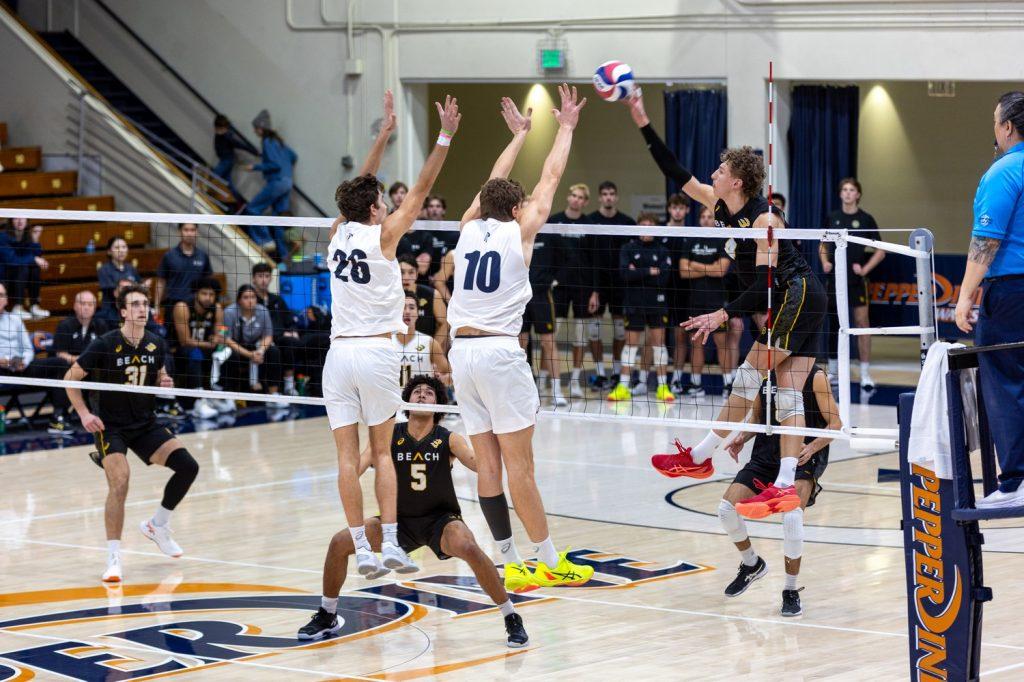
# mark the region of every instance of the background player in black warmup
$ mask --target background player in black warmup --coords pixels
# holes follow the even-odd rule
[[[555,335],[557,321],[554,294],[554,285],[561,268],[558,257],[561,252],[559,235],[548,233],[539,233],[535,240],[529,271],[529,278],[533,293],[533,297],[526,306],[520,338],[521,346],[527,347],[531,327],[540,339],[541,359],[538,375],[538,389],[540,397],[550,396],[553,405],[560,407],[568,405],[568,401],[562,392],[560,366]],[[549,376],[551,381],[551,393],[547,392],[545,381]]]
[[[618,283],[619,254],[622,246],[629,241],[629,237],[613,236],[596,236],[593,240],[593,266],[596,273],[601,306],[606,306],[612,318],[613,325],[612,374],[615,381],[620,372],[620,360],[622,349],[625,344],[625,327],[623,315],[622,290]],[[635,219],[617,210],[619,199],[615,183],[605,180],[599,186],[599,209],[588,215],[587,220],[588,224],[605,225],[636,225]],[[603,369],[603,345],[599,336],[592,348],[596,354],[597,370],[595,378],[595,388],[599,389],[606,388],[606,380]]]
[[[677,237],[662,237],[657,240],[667,248],[673,259],[673,266],[669,281],[668,301],[669,307],[669,324],[673,330],[673,371],[670,387],[674,394],[681,394],[685,392],[683,373],[689,349],[689,340],[685,330],[679,325],[690,317],[687,313],[689,302],[689,283],[679,266],[681,239]],[[668,197],[667,207],[668,219],[666,226],[684,226],[690,210],[690,201],[685,195],[673,194]]]
[[[694,333],[693,344],[703,344],[713,332],[727,324],[730,318],[767,311],[767,271],[771,264],[775,283],[774,323],[771,338],[764,329],[737,372],[729,398],[718,417],[718,421],[742,422],[760,388],[763,376],[774,369],[779,385],[774,413],[782,426],[804,427],[802,388],[813,366],[826,304],[824,290],[791,240],[779,239],[770,250],[767,239],[729,239],[725,248],[736,261],[738,277],[745,290],[725,307],[690,319],[684,326]],[[689,196],[715,211],[716,225],[738,228],[785,229],[785,222],[761,193],[766,174],[762,158],[749,147],[725,150],[719,168],[713,173],[711,186],[700,182],[676,160],[653,129],[645,112],[640,92],[625,101],[662,173],[676,181]],[[711,455],[729,432],[712,430],[693,448],[685,448],[676,440],[677,454],[653,456],[652,465],[666,476],[710,477],[714,470]],[[788,434],[780,436],[781,463],[778,477],[763,492],[748,501],[752,508],[765,502],[773,513],[788,511],[800,505],[793,483],[802,437]],[[742,514],[748,505],[740,504],[736,509]]]
[[[725,595],[732,598],[743,593],[751,582],[767,574],[767,564],[753,549],[743,520],[739,516],[734,505],[755,493],[755,489],[764,486],[763,481],[771,480],[778,474],[780,436],[748,433],[736,435],[725,447],[736,462],[747,440],[754,437],[754,444],[749,462],[739,471],[720,502],[718,515],[723,527],[742,555],[742,560],[737,576],[726,588]],[[818,483],[827,465],[830,438],[806,436],[800,451],[795,484],[800,500],[800,506],[783,514],[783,545],[786,577],[782,598],[781,616],[799,616],[802,612],[797,582],[801,562],[803,538],[803,509],[814,504],[821,487]],[[839,430],[842,426],[826,373],[816,366],[803,387],[807,426]],[[767,387],[766,382],[752,407],[753,420],[764,421],[764,403],[762,397]]]
[[[126,455],[129,449],[148,465],[156,464],[168,467],[173,473],[165,487],[162,500],[152,518],[142,521],[139,529],[168,556],[181,557],[182,550],[172,537],[169,522],[171,514],[184,497],[198,474],[199,465],[180,441],[156,421],[154,396],[149,394],[95,390],[92,395],[93,411],[86,405],[80,389],[68,387],[68,396],[85,429],[94,435],[97,451],[90,454],[96,464],[104,469],[109,484],[104,516],[108,545],[108,563],[102,579],[107,582],[120,582],[123,576],[119,554],[129,476],[129,467]],[[173,381],[164,369],[165,343],[162,338],[146,329],[150,308],[147,291],[137,284],[122,290],[118,297],[117,307],[123,318],[122,328],[106,333],[92,342],[67,372],[65,380],[82,381],[88,376],[94,382],[120,385],[173,387]]]
[[[468,563],[482,589],[492,598],[504,617],[509,647],[518,648],[528,644],[528,636],[492,561],[477,544],[473,533],[463,521],[450,470],[456,458],[470,470],[477,471],[472,449],[463,437],[440,426],[442,413],[408,411],[409,421],[395,426],[391,447],[391,454],[398,482],[398,540],[407,553],[428,545],[441,561],[455,556]],[[309,623],[298,631],[298,638],[305,640],[319,639],[337,632],[341,627],[336,616],[338,596],[347,574],[348,558],[355,552],[351,534],[346,529],[334,534],[324,564],[322,605]],[[447,404],[445,387],[434,377],[419,375],[412,378],[403,391],[403,402],[421,404]],[[366,518],[365,523],[366,534],[375,552],[380,550],[381,536],[380,518]],[[361,455],[360,474],[371,465],[371,455],[368,447]]]
[[[217,329],[223,327],[223,311],[217,300],[221,289],[219,281],[214,278],[202,278],[193,283],[193,298],[191,304],[181,300],[175,304],[173,309],[174,339],[172,343],[175,375],[185,388],[194,389],[204,388],[204,381],[211,374],[212,356],[218,344]],[[192,408],[193,415],[201,419],[213,419],[219,414],[217,408],[206,400],[181,398],[187,408],[189,399],[194,401]]]
[[[603,368],[603,360],[599,346],[600,340],[600,324],[595,315],[599,308],[599,299],[595,269],[592,264],[593,255],[592,240],[588,235],[567,235],[560,235],[558,260],[561,268],[557,277],[558,284],[554,291],[557,317],[567,319],[571,310],[573,318],[573,329],[571,333],[571,361],[570,396],[574,398],[585,398],[581,379],[584,351],[589,341],[594,362]],[[583,212],[589,200],[590,192],[586,184],[578,183],[570,186],[565,210],[549,216],[548,222],[554,224],[588,224],[588,219]]]
[[[867,277],[885,257],[885,251],[876,250],[868,256],[868,247],[850,241],[847,246],[847,275],[848,303],[852,312],[852,322],[855,327],[869,327],[869,283]],[[858,230],[856,236],[881,241],[877,224],[872,215],[862,210],[858,205],[862,195],[861,184],[855,178],[849,177],[840,181],[841,209],[830,213],[828,225],[837,229]],[[829,371],[834,377],[837,370],[838,332],[839,325],[835,291],[834,257],[835,245],[830,242],[820,242],[819,255],[826,278],[828,296],[829,340]],[[857,340],[860,369],[860,383],[863,390],[871,391],[875,386],[869,372],[871,335],[860,335]]]

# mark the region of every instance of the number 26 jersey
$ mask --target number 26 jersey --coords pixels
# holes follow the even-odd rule
[[[494,334],[516,336],[520,333],[526,306],[532,297],[532,290],[529,280],[529,270],[523,254],[521,226],[515,221],[503,222],[488,218],[470,221],[462,229],[455,252],[453,292],[448,312],[448,318],[453,338],[461,327],[471,327]]]
[[[94,339],[78,358],[76,362],[87,374],[87,380],[100,383],[117,384],[133,386],[157,386],[160,369],[164,366],[166,352],[165,340],[147,330],[138,345],[131,346],[119,328]],[[91,410],[99,416],[107,430],[115,430],[119,427],[135,427],[155,419],[155,395],[132,392],[96,391],[91,394]]]
[[[340,224],[328,247],[327,263],[332,272],[331,287],[332,337],[362,337],[407,331],[402,316],[404,301],[400,269],[396,259],[388,260],[381,251],[381,225],[366,225],[351,221]]]

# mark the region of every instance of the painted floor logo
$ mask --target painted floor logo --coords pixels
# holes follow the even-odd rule
[[[342,595],[337,605],[341,631],[331,639],[312,643],[294,638],[263,635],[264,628],[247,621],[263,622],[267,630],[280,631],[281,612],[295,612],[284,619],[297,625],[320,606],[320,596],[304,594],[292,589],[261,585],[205,583],[181,583],[173,588],[174,599],[165,594],[153,599],[157,585],[127,585],[122,587],[124,597],[142,597],[142,603],[106,606],[53,612],[53,603],[107,598],[107,588],[97,587],[0,595],[0,606],[39,604],[43,613],[0,621],[0,632],[19,633],[36,638],[38,643],[16,650],[0,651],[0,682],[31,679],[36,673],[49,673],[77,680],[129,680],[204,669],[229,663],[253,660],[291,651],[334,646],[356,639],[379,635],[415,622],[434,610],[456,617],[497,609],[471,576],[435,574],[416,579],[373,586]],[[616,589],[706,571],[709,567],[681,561],[666,567],[592,549],[578,549],[568,555],[574,563],[592,565],[600,575],[582,588],[556,588],[540,595],[510,595],[518,604],[553,599],[563,589]],[[227,592],[243,592],[241,596],[208,596]]]

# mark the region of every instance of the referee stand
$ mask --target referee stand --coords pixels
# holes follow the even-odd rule
[[[949,350],[946,383],[953,480],[939,478],[931,469],[909,462],[908,449],[914,393],[901,394],[899,403],[901,492],[908,603],[909,655],[911,680],[978,680],[980,675],[983,604],[993,598],[992,589],[984,585],[982,545],[985,541],[978,522],[990,519],[1024,517],[1024,508],[976,509],[971,452],[979,451],[984,496],[998,488],[995,453],[978,374],[978,357],[983,353],[1004,353],[1024,349],[1024,342]]]

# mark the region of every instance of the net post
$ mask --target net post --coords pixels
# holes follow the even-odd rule
[[[921,332],[920,339],[920,360],[922,367],[928,350],[936,340],[935,323],[934,277],[932,260],[934,244],[932,232],[923,228],[917,228],[910,235],[909,244],[912,248],[928,252],[929,258],[915,258],[918,301],[919,325],[930,330]]]
[[[834,266],[837,311],[839,322],[837,352],[839,408],[843,432],[850,433],[851,426],[850,419],[850,340],[849,327],[850,323],[848,301],[847,244],[845,238],[845,231],[838,233],[828,233],[833,236],[835,243]]]

